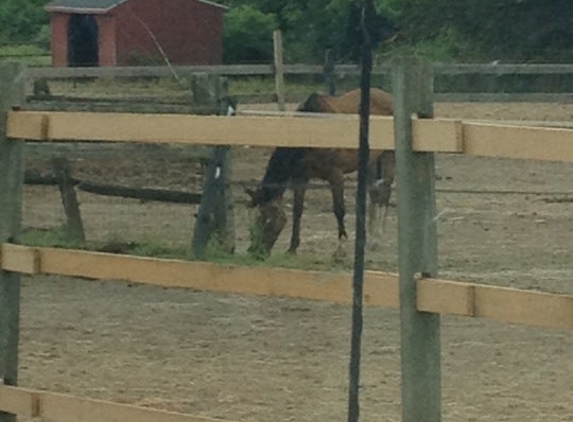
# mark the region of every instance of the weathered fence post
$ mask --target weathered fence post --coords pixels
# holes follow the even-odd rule
[[[0,244],[15,241],[19,234],[21,223],[21,207],[23,176],[22,153],[22,142],[18,141],[6,140],[6,123],[7,113],[15,106],[20,106],[24,98],[24,68],[17,64],[2,64],[0,68]],[[5,385],[17,385],[20,293],[20,274],[8,272],[0,269],[0,375]],[[12,422],[16,419],[15,415],[0,412],[0,422]]]
[[[217,236],[216,240],[222,250],[228,253],[233,253],[235,246],[233,211],[233,203],[230,186],[231,152],[229,146],[217,146],[212,148],[208,159],[204,186],[195,224],[191,248],[194,259],[204,259],[208,244],[214,232]],[[226,100],[227,85],[223,79],[218,78],[216,90],[218,97],[215,103],[219,108],[219,114],[227,115],[229,111]]]
[[[85,243],[85,236],[79,204],[71,175],[69,160],[64,156],[54,156],[52,159],[52,166],[54,174],[61,196],[62,203],[66,217],[66,225],[65,230],[67,235],[73,240],[81,243]]]
[[[285,111],[285,100],[284,77],[283,49],[282,42],[282,35],[280,30],[275,30],[273,33],[274,59],[275,84],[278,107],[278,111]]]
[[[192,103],[195,107],[199,106],[198,110],[203,114],[204,112],[211,113],[215,111],[219,92],[219,75],[210,75],[206,73],[197,73],[192,75],[191,83],[192,97]]]
[[[325,53],[325,61],[323,71],[324,83],[326,91],[331,96],[335,95],[336,89],[334,79],[334,72],[335,68],[334,57],[332,49],[327,49]]]
[[[398,190],[398,207],[401,339],[403,422],[437,422],[441,420],[440,315],[416,311],[416,280],[419,275],[437,276],[437,247],[434,178],[434,153],[417,153],[412,151],[412,115],[417,114],[419,118],[432,117],[433,113],[432,93],[433,87],[432,69],[430,63],[414,57],[402,57],[394,60],[392,66],[392,84],[394,96],[394,120]]]

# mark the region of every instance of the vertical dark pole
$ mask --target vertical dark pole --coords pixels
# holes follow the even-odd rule
[[[361,346],[361,341],[363,321],[363,290],[366,235],[366,205],[367,183],[367,169],[369,157],[369,142],[370,82],[372,63],[371,41],[368,30],[368,21],[373,16],[374,8],[372,0],[363,0],[361,23],[362,46],[361,99],[359,109],[360,122],[359,133],[359,155],[358,178],[356,205],[356,230],[354,263],[351,347],[349,371],[349,389],[348,422],[358,422],[360,413],[359,396]]]
[[[24,96],[24,69],[16,64],[5,64],[0,66],[0,244],[15,241],[19,234],[21,223],[21,209],[23,176],[22,155],[22,142],[6,139],[6,124],[7,112],[14,107],[22,104]],[[20,274],[8,272],[0,269],[0,375],[5,385],[17,385],[18,377],[18,352],[19,330],[20,292]],[[16,416],[0,411],[0,422],[12,422],[16,420]]]
[[[398,188],[398,207],[400,296],[403,422],[439,422],[441,418],[440,328],[440,315],[420,312],[416,310],[416,279],[418,275],[437,276],[437,247],[434,178],[434,153],[417,153],[412,151],[412,115],[417,114],[420,118],[433,116],[432,92],[433,88],[431,63],[412,57],[394,59],[392,70],[392,84],[394,95],[394,125],[396,141],[396,156]]]

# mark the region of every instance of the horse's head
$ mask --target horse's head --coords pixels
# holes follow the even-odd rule
[[[275,243],[286,224],[287,219],[283,204],[282,195],[264,202],[260,187],[255,190],[245,189],[250,198],[249,207],[258,209],[258,215],[255,222],[255,226],[251,231],[251,244],[248,251],[259,256],[265,258],[269,255]]]

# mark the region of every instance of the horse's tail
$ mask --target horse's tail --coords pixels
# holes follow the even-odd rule
[[[275,149],[269,161],[264,178],[261,183],[260,192],[261,195],[260,200],[264,203],[281,196],[287,188],[292,177],[300,173],[302,169],[302,164],[306,149],[304,148],[296,148],[280,147]]]

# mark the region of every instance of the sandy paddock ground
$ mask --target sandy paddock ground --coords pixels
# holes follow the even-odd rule
[[[345,419],[350,325],[350,307],[309,301],[250,297],[57,277],[23,278],[20,377],[22,386],[239,421],[328,421]],[[573,294],[573,167],[569,164],[442,155],[437,157],[440,267],[440,277],[507,286]],[[446,316],[442,318],[444,421],[569,421],[573,419],[573,332],[520,326],[497,322]],[[169,246],[184,246],[189,243],[194,209],[190,206],[101,197],[81,192],[79,196],[88,238],[155,242]],[[400,421],[399,325],[397,311],[366,309],[363,346],[362,421]],[[191,181],[190,163],[183,158],[155,159],[143,155],[100,160],[90,159],[74,161],[74,174],[99,180],[152,187],[189,188]],[[289,265],[348,271],[352,260],[336,265],[331,258],[337,243],[328,190],[314,189],[308,193],[299,256],[283,260]],[[571,121],[573,105],[545,104],[436,104],[436,116]],[[61,224],[62,218],[57,191],[50,187],[25,187],[24,227],[52,227]],[[236,149],[233,181],[255,182],[262,176],[269,150]],[[368,252],[368,267],[386,270],[396,270],[396,214],[391,209],[386,235],[379,250]],[[244,207],[241,186],[235,186],[238,253],[246,250],[250,214]],[[347,193],[348,227],[354,227],[354,178],[350,176]],[[275,255],[287,250],[289,226],[277,244]]]

